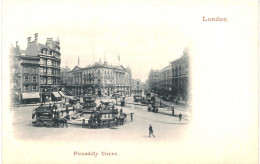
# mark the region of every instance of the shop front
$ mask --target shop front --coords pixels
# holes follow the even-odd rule
[[[22,102],[23,104],[36,103],[40,102],[40,96],[39,92],[29,92],[25,93],[22,93]]]
[[[58,92],[52,92],[52,100],[55,101],[60,101],[62,97],[61,96]]]

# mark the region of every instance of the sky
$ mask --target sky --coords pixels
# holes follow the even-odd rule
[[[52,37],[55,41],[59,36],[61,49],[61,68],[67,64],[71,69],[78,64],[78,58],[80,58],[80,66],[83,67],[93,63],[93,61],[105,60],[112,65],[118,64],[118,56],[120,56],[120,64],[125,67],[129,66],[131,68],[133,77],[145,81],[151,69],[161,69],[169,65],[171,61],[181,57],[183,50],[191,39],[192,33],[194,5],[180,1],[136,1],[132,0],[126,1],[113,0],[109,1],[71,1],[67,0],[63,1],[58,0],[48,1],[17,1],[12,0],[8,1],[3,1],[3,38],[5,38],[5,42],[9,47],[17,41],[22,49],[26,49],[27,38],[31,36],[33,41],[35,32],[39,34],[39,43],[45,43],[47,38]]]

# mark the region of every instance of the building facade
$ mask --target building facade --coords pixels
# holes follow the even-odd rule
[[[159,90],[159,88],[160,74],[159,70],[152,70],[154,69],[150,70],[148,78],[149,84],[149,90],[154,92],[158,92]]]
[[[10,71],[11,79],[11,94],[14,102],[24,103],[28,103],[32,101],[36,102],[40,101],[40,97],[39,93],[40,87],[39,78],[40,80],[39,71],[39,60],[40,60],[39,56],[35,56],[25,55],[25,51],[20,49],[19,45],[18,47],[18,42],[16,42],[16,47],[11,47],[10,54],[10,59],[11,73]]]
[[[122,66],[111,66],[106,63],[108,62],[100,63],[102,62],[97,62],[93,65],[91,65],[87,67],[82,68],[78,66],[76,66],[69,72],[68,73],[68,78],[66,86],[66,90],[73,93],[75,95],[82,95],[86,94],[90,89],[95,95],[99,92],[104,96],[110,96],[114,93],[120,93],[123,95],[129,95],[131,91],[130,84],[130,80],[131,73],[130,69],[125,68]]]
[[[184,49],[183,54],[184,55],[180,58],[171,62],[172,72],[172,88],[173,96],[177,97],[181,100],[186,101],[188,101],[189,97],[189,85],[190,81],[189,58],[189,51],[188,49]]]
[[[142,89],[141,82],[141,80],[139,79],[132,79],[132,88],[131,86],[132,90],[138,90]]]
[[[68,79],[69,77],[68,72],[70,72],[70,68],[67,66],[63,68],[61,68],[60,75],[61,76],[60,83],[61,84],[63,89],[65,89],[65,87],[67,84]]]
[[[47,38],[46,44],[38,43],[38,33],[35,34],[35,38],[32,42],[30,37],[27,38],[27,47],[25,51],[20,49],[20,48],[16,43],[16,47],[11,47],[11,53],[10,51],[11,60],[10,60],[12,83],[14,87],[12,90],[18,92],[18,97],[22,97],[20,101],[26,101],[29,99],[39,98],[41,102],[43,101],[50,100],[55,97],[60,95],[55,94],[61,88],[60,81],[60,55],[60,45],[59,40],[55,41],[51,38]]]
[[[161,70],[159,72],[159,91],[161,95],[166,95],[164,96],[172,95],[172,68],[170,64],[169,66],[167,66]]]

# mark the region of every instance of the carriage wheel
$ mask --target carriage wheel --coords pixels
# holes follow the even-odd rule
[[[43,123],[41,122],[39,122],[39,127],[42,127],[43,125]]]
[[[37,127],[39,127],[40,123],[39,125],[39,122],[36,122],[35,125]]]
[[[109,127],[114,127],[114,123],[112,122],[110,122]]]

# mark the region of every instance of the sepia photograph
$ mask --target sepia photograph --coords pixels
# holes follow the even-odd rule
[[[222,1],[207,0],[190,1],[168,0],[164,1],[150,0],[133,1],[77,0],[18,1],[14,0],[3,0],[2,5],[2,105],[2,163],[157,163],[258,163],[258,17],[258,1]]]

